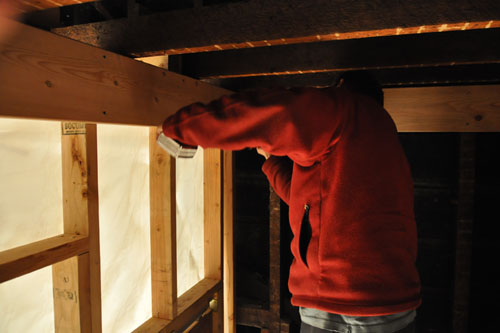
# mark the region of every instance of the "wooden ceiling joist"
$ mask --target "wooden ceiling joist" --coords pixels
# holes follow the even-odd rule
[[[492,84],[500,84],[500,63],[494,63],[492,64],[466,65],[460,65],[437,67],[422,67],[381,69],[371,72],[383,87],[397,87],[457,85]],[[262,88],[283,87],[289,88],[294,87],[322,87],[329,86],[336,83],[341,73],[342,72],[319,72],[321,73],[301,74],[239,77],[219,79],[203,79],[203,81],[212,84],[223,87],[230,90],[238,91]]]
[[[436,34],[409,35],[311,43],[215,52],[208,52],[182,55],[183,74],[193,77],[202,78],[216,78],[239,77],[263,75],[276,75],[299,74],[363,69],[406,68],[412,67],[443,66],[471,64],[500,63],[500,29],[451,32]]]
[[[149,55],[190,53],[311,42],[371,37],[490,28],[500,27],[500,2],[496,0],[480,0],[476,1],[462,0],[363,0],[359,1],[343,0],[253,0],[172,11],[144,16],[127,18],[54,29],[55,33],[115,52],[139,57]]]
[[[80,4],[86,2],[92,2],[97,0],[22,0],[18,1],[12,1],[16,9],[20,13],[26,13],[52,8],[70,5],[75,5]]]

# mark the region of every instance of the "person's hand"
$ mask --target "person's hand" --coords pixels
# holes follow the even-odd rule
[[[261,147],[257,147],[259,148],[256,148],[257,153],[263,156],[266,160],[271,156],[268,152],[264,151]]]
[[[156,127],[156,139],[158,139],[159,135],[163,132],[162,124]]]

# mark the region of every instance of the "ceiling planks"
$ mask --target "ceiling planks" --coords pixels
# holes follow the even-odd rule
[[[351,1],[347,0],[253,0],[226,4],[171,11],[148,15],[54,29],[57,34],[61,35],[112,51],[133,56],[188,53],[321,41],[371,37],[500,27],[500,2],[496,0],[471,1],[467,0],[370,0]]]

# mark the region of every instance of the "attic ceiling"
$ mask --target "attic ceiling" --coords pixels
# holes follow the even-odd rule
[[[423,0],[419,1],[401,0],[312,0],[308,1],[296,0],[108,0],[59,8],[60,20],[43,25],[54,33],[114,52],[133,57],[169,55],[170,69],[181,73],[235,90],[277,85],[286,86],[306,85],[319,86],[331,83],[340,71],[360,69],[371,69],[384,86],[407,86],[500,83],[500,2],[496,0]],[[48,10],[35,12],[34,17]]]

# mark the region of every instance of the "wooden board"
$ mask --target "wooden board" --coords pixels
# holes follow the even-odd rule
[[[221,236],[222,228],[222,201],[221,203],[222,195],[221,190],[222,186],[221,181],[222,172],[221,159],[222,154],[220,149],[205,149],[204,152],[204,240],[204,262],[205,278],[220,280],[222,277],[222,234]]]
[[[209,305],[209,301],[213,298],[216,292],[222,289],[222,282],[211,279],[204,279],[180,297],[178,301],[178,316],[172,320],[168,320],[156,318],[152,318],[136,329],[134,332],[146,333],[155,332],[169,333],[182,328],[186,328],[202,314],[206,311]]]
[[[236,333],[236,325],[234,313],[235,302],[234,283],[234,265],[235,261],[234,246],[234,199],[233,176],[234,166],[233,153],[229,151],[224,151],[223,154],[223,238],[223,301],[223,308],[219,311],[223,311],[224,325],[224,333]]]
[[[87,2],[97,1],[95,0],[28,0],[16,1],[8,0],[13,2],[14,7],[18,13],[27,13],[46,9],[53,8],[70,5],[75,5]]]
[[[16,38],[0,42],[0,106],[0,116],[79,121],[94,123],[109,123],[157,126],[168,116],[181,107],[197,101],[207,102],[224,94],[228,91],[137,61],[89,46],[37,29],[15,22],[11,22],[17,29]]]
[[[371,71],[379,83],[385,87],[395,87],[399,86],[404,87],[420,86],[453,85],[492,84],[496,84],[500,83],[500,63],[494,63],[491,64],[457,65],[437,67],[432,66],[428,67],[394,68],[377,69]],[[338,81],[341,72],[332,71],[307,74],[275,75],[240,77],[220,79],[203,79],[206,83],[217,85],[230,90],[237,91],[248,90],[260,88],[285,87],[323,87],[330,86]]]
[[[172,320],[177,314],[177,263],[176,240],[176,194],[175,159],[156,144],[156,127],[150,127],[150,196],[151,260],[152,290],[152,309],[153,317]]]
[[[54,264],[52,268],[53,278],[54,298],[55,332],[101,332],[100,260],[98,219],[97,156],[96,126],[83,123],[61,123],[62,139],[63,206],[64,226],[64,232],[87,236],[89,241],[89,253],[82,255]]]
[[[385,107],[395,121],[398,131],[403,132],[495,132],[500,131],[500,85],[487,85],[483,86],[430,87],[414,88],[393,88],[384,90],[385,98]]]
[[[54,313],[54,323],[56,332],[91,332],[91,319],[90,300],[89,295],[90,291],[89,284],[89,253],[73,257],[61,262],[52,265],[53,281]]]
[[[29,273],[36,270],[67,259],[73,256],[88,252],[89,248],[89,237],[82,235],[78,235],[64,234],[8,250],[0,252],[0,283],[4,282]]]
[[[191,77],[202,78],[220,78],[253,76],[301,74],[353,70],[372,69],[377,70],[389,68],[400,68],[440,66],[451,66],[471,64],[500,63],[500,29],[482,29],[484,30],[446,32],[434,34],[421,34],[323,42],[256,48],[240,50],[233,50],[182,55],[183,74]]]
[[[209,51],[332,40],[420,33],[500,27],[500,3],[495,0],[468,1],[464,0],[442,0],[438,2],[431,0],[412,1],[384,0],[366,0],[353,2],[349,0],[254,0],[159,13],[152,15],[121,19],[62,28],[53,30],[58,34],[119,53],[138,56],[153,55],[162,53],[173,54]]]

